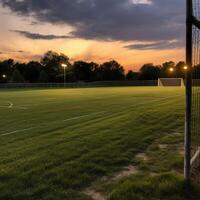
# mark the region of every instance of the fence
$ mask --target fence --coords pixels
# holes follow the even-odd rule
[[[0,84],[0,88],[2,89],[23,88],[75,88],[94,87],[108,87],[127,86],[156,86],[158,85],[158,81],[156,80],[151,80],[147,81],[108,81],[90,82],[83,82],[65,83],[67,84],[61,83],[14,83]]]

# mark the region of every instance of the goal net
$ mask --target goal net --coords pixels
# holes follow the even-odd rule
[[[192,101],[191,132],[191,155],[191,174],[193,178],[196,177],[200,178],[198,177],[196,173],[200,174],[200,0],[192,0],[193,6],[192,4],[193,10],[193,17],[192,24],[193,22],[192,29]]]
[[[172,86],[179,87],[183,87],[184,85],[184,80],[181,78],[159,78],[158,81],[158,86],[161,87],[174,87]]]

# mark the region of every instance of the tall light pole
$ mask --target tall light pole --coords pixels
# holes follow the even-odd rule
[[[64,88],[66,85],[66,72],[67,64],[64,64],[64,63],[60,65],[63,67],[64,71]]]

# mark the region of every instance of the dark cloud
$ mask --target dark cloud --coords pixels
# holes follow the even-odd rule
[[[155,49],[164,50],[169,49],[182,48],[184,46],[183,42],[177,41],[159,41],[157,42],[150,43],[134,44],[125,46],[123,47],[128,49],[145,50],[157,50]]]
[[[62,39],[67,39],[72,38],[71,36],[57,35],[50,34],[44,35],[45,34],[34,33],[26,31],[15,30],[11,30],[11,32],[19,33],[20,34],[26,37],[27,38],[35,40],[47,40]]]
[[[28,51],[20,50],[16,50],[4,49],[4,50],[0,52],[0,54],[4,54],[17,53],[21,54],[26,53],[31,53]]]
[[[19,50],[15,51],[18,53],[29,53],[27,51]]]
[[[86,39],[105,40],[136,41],[134,40],[143,41],[157,41],[164,40],[168,41],[174,39],[183,41],[185,29],[184,27],[185,19],[185,3],[181,0],[151,0],[151,4],[146,4],[142,3],[138,4],[133,3],[135,0],[58,0],[5,0],[1,0],[2,5],[10,8],[12,11],[24,16],[30,15],[34,17],[36,21],[49,22],[54,24],[63,23],[73,26],[76,30],[72,32],[73,37],[78,37]],[[24,35],[30,38],[40,38],[40,34],[34,34],[23,32]],[[50,35],[43,38],[51,38],[54,36]]]

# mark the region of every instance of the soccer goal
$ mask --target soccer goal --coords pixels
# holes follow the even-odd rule
[[[185,131],[185,159],[184,172],[185,178],[188,182],[192,178],[198,179],[198,183],[200,180],[200,80],[199,82],[200,76],[200,0],[187,0],[187,21],[186,44],[186,61],[188,69],[186,75],[186,108]]]
[[[184,84],[184,80],[181,78],[159,78],[158,81],[158,86],[161,87],[182,87],[186,84]]]

